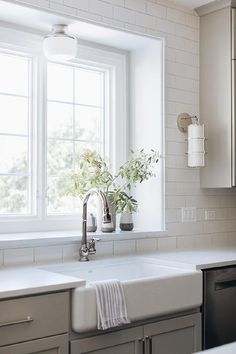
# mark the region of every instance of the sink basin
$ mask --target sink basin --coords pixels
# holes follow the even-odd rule
[[[131,321],[134,321],[182,311],[198,307],[202,304],[202,275],[200,271],[189,270],[159,265],[156,260],[147,259],[140,257],[125,259],[110,259],[99,261],[93,261],[86,263],[71,263],[63,265],[43,267],[46,270],[86,280],[86,286],[80,287],[73,290],[72,299],[72,327],[75,332],[83,332],[95,330],[97,323],[97,314],[95,290],[91,287],[89,283],[94,281],[110,279],[118,279],[122,282],[126,299],[128,316]]]
[[[115,264],[103,265],[96,265],[96,269],[93,262],[87,263],[77,263],[70,266],[64,267],[65,266],[52,267],[50,270],[54,272],[78,278],[84,279],[88,282],[99,281],[109,279],[118,279],[121,281],[128,281],[146,278],[159,277],[164,277],[173,274],[174,268],[167,267],[156,264],[149,263],[144,261],[127,262]]]

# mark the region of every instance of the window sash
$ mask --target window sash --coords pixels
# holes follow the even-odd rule
[[[68,123],[70,127],[69,132],[69,136],[60,136],[60,133],[55,135],[56,136],[49,135],[48,127],[49,121],[49,112],[44,116],[47,116],[47,164],[46,168],[47,174],[46,186],[47,192],[47,204],[46,217],[58,215],[75,215],[81,212],[81,202],[79,202],[73,198],[65,197],[64,202],[65,209],[63,211],[63,196],[49,194],[50,184],[54,186],[58,183],[59,184],[63,174],[59,170],[49,173],[50,165],[49,161],[50,157],[49,151],[51,144],[55,144],[54,149],[59,148],[60,144],[62,149],[67,147],[69,155],[71,156],[71,165],[68,169],[68,173],[74,171],[76,167],[76,159],[80,148],[85,148],[88,143],[88,148],[95,149],[104,156],[105,152],[105,127],[109,117],[106,117],[104,107],[106,99],[104,92],[105,92],[104,77],[108,73],[103,69],[98,67],[94,68],[90,66],[86,68],[78,62],[78,64],[61,64],[49,62],[47,66],[47,76],[50,75],[50,69],[54,70],[55,67],[63,72],[64,68],[71,68],[71,83],[73,88],[72,90],[70,99],[66,101],[57,97],[51,98],[47,92],[47,98],[46,107],[49,108],[49,103],[54,103],[57,105],[63,105],[67,108],[69,107],[70,111],[66,113],[73,117]],[[78,124],[80,121],[78,115],[81,109],[87,109],[96,110],[98,115],[99,133],[96,139],[83,138],[76,135],[76,130],[79,126]],[[84,97],[87,103],[79,102],[80,98],[76,96],[78,80],[77,75],[79,74],[85,75],[85,79],[89,79],[89,75],[93,74],[97,76],[99,86],[97,88],[98,94],[100,95],[99,104],[95,104],[90,101],[88,96]],[[53,206],[53,200],[50,201],[50,196],[54,198],[54,202],[58,202],[60,204],[54,207]],[[70,204],[66,206],[66,201]]]
[[[46,114],[46,99],[45,94],[46,92],[45,81],[43,77],[46,71],[46,61],[42,56],[37,43],[32,41],[30,48],[28,46],[28,39],[27,34],[23,33],[16,47],[15,43],[4,45],[0,43],[0,48],[16,52],[16,50],[23,55],[32,56],[32,72],[33,76],[32,83],[32,99],[34,104],[32,106],[32,132],[31,136],[32,148],[31,155],[32,177],[34,181],[32,184],[32,195],[35,199],[32,198],[32,209],[34,212],[30,215],[18,215],[4,216],[0,218],[0,233],[11,232],[43,231],[73,229],[80,229],[81,225],[80,216],[73,214],[46,215],[46,134],[46,126],[43,118]],[[110,156],[114,163],[114,168],[126,159],[126,148],[127,144],[126,135],[126,94],[125,90],[126,86],[126,57],[125,55],[82,45],[79,45],[80,60],[75,59],[68,65],[81,65],[85,68],[103,69],[105,73],[105,93],[107,100],[104,110],[109,118],[109,122],[103,127],[105,143],[104,146],[104,156]],[[116,107],[111,108],[110,102],[114,102],[117,93],[118,98]],[[35,125],[35,117],[38,117],[38,121]],[[115,117],[119,117],[118,122]],[[36,159],[38,163],[36,167]]]
[[[36,198],[35,194],[36,188],[36,183],[34,170],[35,162],[32,157],[35,149],[35,145],[33,137],[33,133],[35,126],[34,101],[33,94],[35,90],[34,84],[35,78],[34,68],[35,66],[35,58],[30,54],[14,50],[10,50],[2,48],[0,50],[0,55],[7,56],[11,57],[13,59],[24,58],[27,62],[27,71],[28,77],[27,88],[27,94],[16,93],[12,92],[8,92],[1,89],[0,97],[8,97],[13,99],[24,99],[28,101],[26,102],[27,108],[27,132],[23,133],[18,133],[6,132],[0,130],[0,137],[10,138],[13,137],[19,138],[26,139],[27,149],[26,147],[27,169],[26,173],[15,172],[11,173],[5,172],[0,173],[1,177],[27,177],[26,198],[26,210],[22,212],[4,212],[0,213],[0,220],[4,220],[5,218],[26,217],[30,217],[36,214],[35,202]]]

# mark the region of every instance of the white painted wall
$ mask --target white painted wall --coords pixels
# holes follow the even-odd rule
[[[231,245],[236,243],[236,198],[234,190],[201,190],[199,184],[199,170],[186,168],[186,147],[185,136],[176,129],[176,117],[181,112],[187,112],[198,115],[199,109],[199,19],[191,10],[179,7],[166,0],[55,0],[16,0],[17,3],[22,3],[58,11],[64,14],[68,14],[101,23],[142,33],[164,38],[166,42],[166,49],[165,72],[166,76],[165,91],[165,106],[166,112],[165,116],[166,154],[166,219],[169,239],[168,243],[171,248],[180,247],[221,245],[226,238]],[[197,222],[181,224],[181,208],[185,206],[195,206],[197,210]],[[216,210],[216,220],[204,221],[204,209]]]

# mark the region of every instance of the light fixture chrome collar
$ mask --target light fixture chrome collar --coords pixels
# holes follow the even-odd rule
[[[66,37],[74,39],[76,39],[76,37],[72,35],[67,33],[68,26],[63,24],[57,24],[52,26],[52,30],[50,34],[47,35],[43,38],[54,37]]]

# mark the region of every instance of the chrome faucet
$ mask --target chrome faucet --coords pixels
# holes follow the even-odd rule
[[[81,246],[79,252],[79,261],[89,261],[89,255],[92,254],[96,253],[95,244],[96,238],[94,238],[90,241],[88,246],[87,235],[87,206],[90,196],[97,194],[100,198],[102,203],[103,211],[103,223],[111,223],[111,216],[109,210],[107,198],[105,194],[101,191],[97,189],[90,189],[86,194],[83,201],[83,212],[82,231],[82,235]]]

